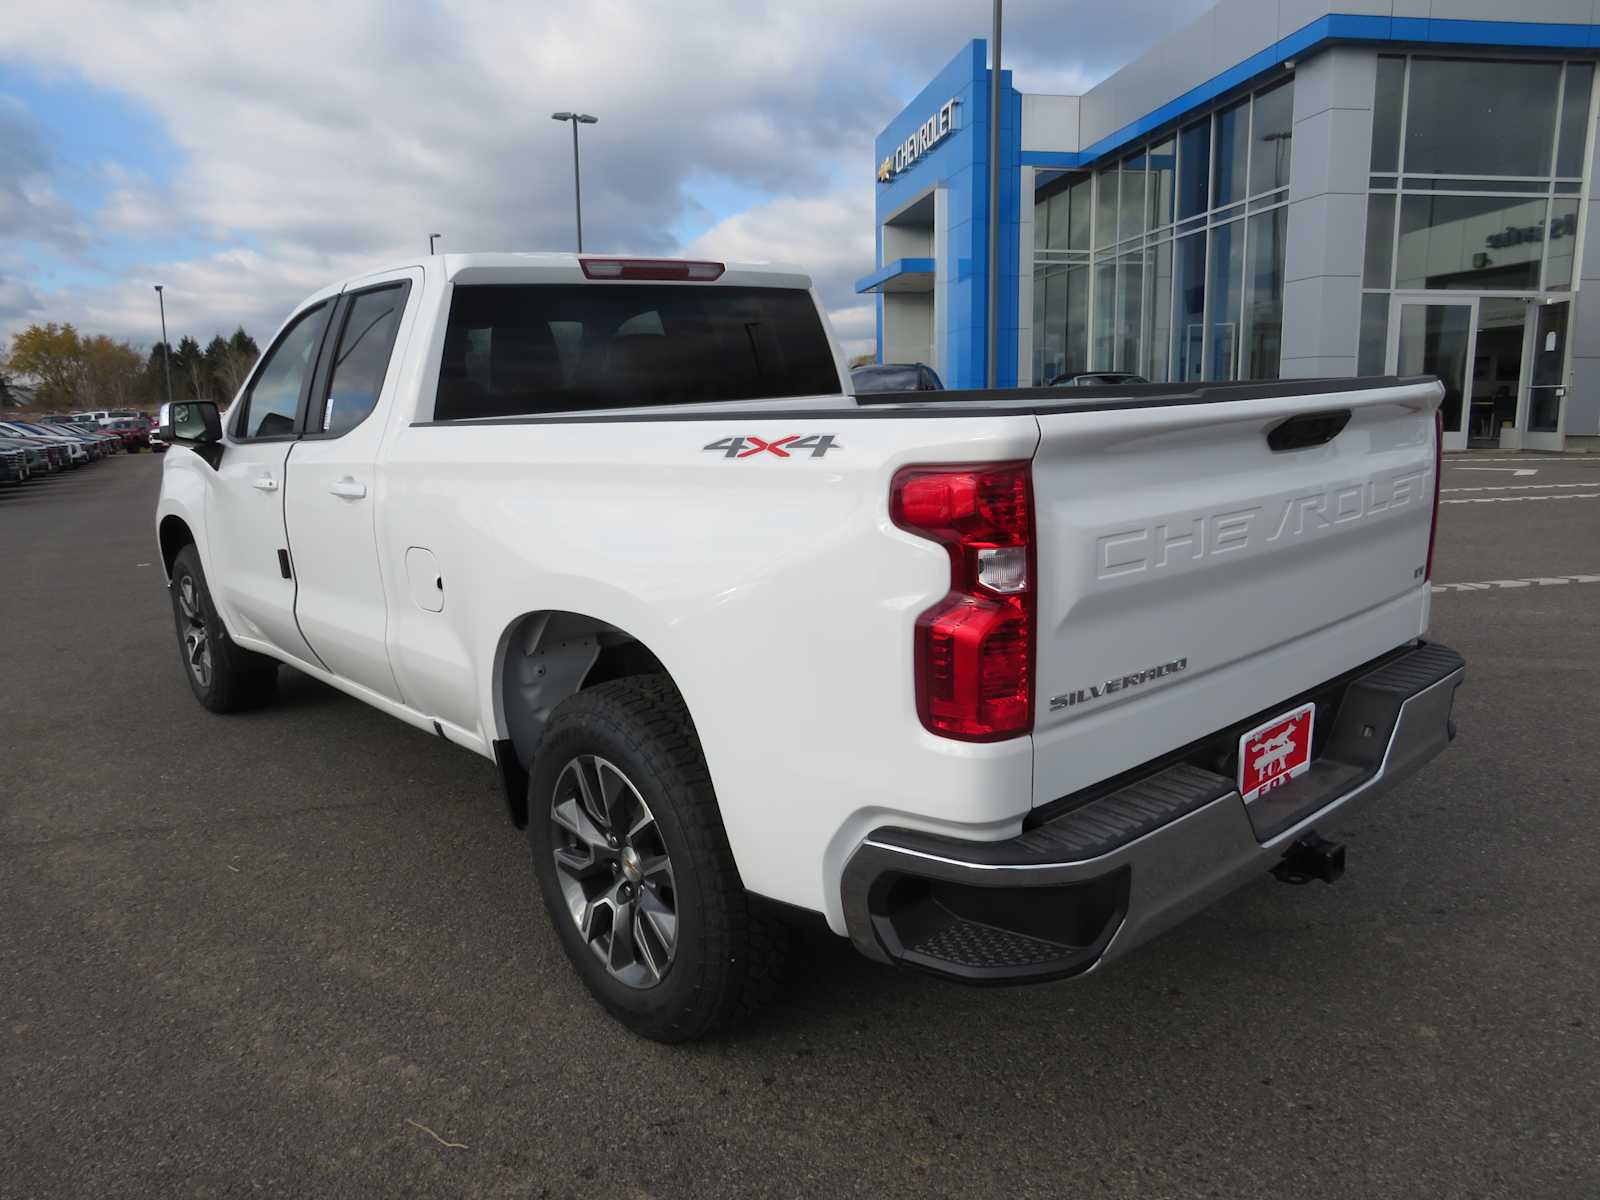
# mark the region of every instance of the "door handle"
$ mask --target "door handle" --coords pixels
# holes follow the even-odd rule
[[[331,484],[328,489],[331,494],[339,497],[355,499],[365,497],[367,493],[366,485],[348,476]]]
[[[268,475],[263,474],[252,481],[252,486],[259,490],[267,492],[277,491],[278,483],[276,479]]]

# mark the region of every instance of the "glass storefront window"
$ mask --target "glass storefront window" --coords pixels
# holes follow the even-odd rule
[[[1393,172],[1398,170],[1406,60],[1400,57],[1380,56],[1377,61],[1377,70],[1370,169],[1374,172]]]
[[[1186,382],[1200,379],[1202,375],[1206,287],[1205,282],[1206,238],[1203,233],[1182,238],[1175,243],[1174,282],[1175,307],[1173,339],[1173,380]]]
[[[1588,122],[1593,75],[1593,65],[1585,63],[1567,63],[1565,75],[1561,121],[1555,175],[1573,177],[1581,175],[1586,149]]]
[[[1145,233],[1144,218],[1146,203],[1145,193],[1146,183],[1146,157],[1143,152],[1122,160],[1121,169],[1118,240],[1123,241]]]
[[[1121,256],[1117,263],[1117,283],[1118,303],[1113,366],[1115,370],[1137,372],[1139,364],[1140,339],[1142,331],[1142,307],[1144,292],[1144,256],[1142,251]]]
[[[1114,369],[1116,317],[1116,264],[1110,260],[1094,267],[1094,293],[1092,313],[1092,339],[1089,370],[1101,371]]]
[[[1542,198],[1413,194],[1401,198],[1395,285],[1400,290],[1436,289],[1529,291],[1538,289],[1548,201]]]
[[[1248,240],[1248,260],[1245,273],[1246,289],[1243,306],[1243,361],[1240,377],[1247,379],[1276,379],[1280,368],[1285,256],[1288,208],[1280,208],[1250,218]]]
[[[1065,273],[1061,269],[1036,267],[1034,272],[1033,311],[1033,380],[1037,385],[1052,377],[1064,356],[1065,314],[1052,312],[1048,304],[1050,279],[1054,275]]]
[[[1069,190],[1071,195],[1070,226],[1068,246],[1073,251],[1090,251],[1091,245],[1093,177],[1085,174],[1072,184]]]
[[[1143,375],[1153,382],[1167,382],[1170,359],[1171,314],[1173,289],[1172,266],[1172,243],[1164,240],[1152,249],[1149,267],[1146,272],[1146,315],[1148,327]]]
[[[1182,220],[1207,211],[1209,194],[1210,118],[1191,125],[1181,132],[1179,139],[1178,184],[1178,219]]]
[[[1386,374],[1387,338],[1389,321],[1390,297],[1388,293],[1363,294],[1356,375],[1364,377],[1379,376]]]
[[[1244,199],[1247,184],[1246,169],[1248,150],[1249,101],[1245,100],[1218,112],[1215,119],[1216,123],[1214,152],[1216,160],[1212,207],[1223,207]]]
[[[1404,168],[1409,174],[1538,176],[1549,174],[1562,69],[1561,63],[1414,58],[1411,63],[1404,147]]]
[[[1574,282],[1574,259],[1576,247],[1578,222],[1578,202],[1576,198],[1556,198],[1551,203],[1551,212],[1545,240],[1546,261],[1543,288],[1549,292],[1570,289]]]
[[[1096,250],[1116,242],[1119,205],[1119,177],[1117,167],[1112,167],[1095,175],[1096,193],[1095,221],[1093,242]]]
[[[1134,371],[1157,381],[1277,377],[1280,372],[1287,188],[1292,162],[1293,79],[1287,79],[1237,100],[1156,141],[1130,149],[1116,164],[1076,173],[1042,175],[1035,206],[1044,231],[1036,237],[1034,378],[1040,383],[1068,371]]]
[[[1174,187],[1176,172],[1176,143],[1170,138],[1152,147],[1148,160],[1149,182],[1148,190],[1149,210],[1148,226],[1152,229],[1157,229],[1172,223],[1174,218]]]
[[[1065,250],[1069,248],[1070,219],[1070,192],[1063,190],[1051,196],[1047,202],[1049,231],[1046,247],[1051,250]]]
[[[1206,378],[1220,380],[1235,379],[1237,370],[1243,283],[1244,222],[1237,221],[1212,229],[1210,278],[1207,291],[1209,336]]]
[[[1287,186],[1289,181],[1292,144],[1293,110],[1293,84],[1291,80],[1255,96],[1251,132],[1249,195],[1255,196]]]
[[[1392,279],[1395,218],[1397,197],[1391,194],[1369,194],[1366,223],[1363,286],[1370,288],[1390,288]]]
[[[1074,266],[1068,270],[1066,280],[1066,324],[1065,355],[1060,369],[1062,373],[1088,370],[1088,327],[1090,270],[1089,266]]]

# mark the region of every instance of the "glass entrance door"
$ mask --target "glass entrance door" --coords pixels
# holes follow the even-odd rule
[[[1444,448],[1451,451],[1467,448],[1468,386],[1472,376],[1477,325],[1478,299],[1409,298],[1397,294],[1389,336],[1387,359],[1388,374],[1401,376],[1436,375],[1444,385],[1445,397],[1442,405]]]
[[[1537,304],[1529,356],[1531,367],[1526,398],[1522,443],[1525,448],[1543,450],[1562,450],[1561,419],[1565,393],[1565,371],[1569,301]]]

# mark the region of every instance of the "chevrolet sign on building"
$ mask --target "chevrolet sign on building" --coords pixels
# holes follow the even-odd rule
[[[931,117],[879,164],[877,178],[879,182],[888,182],[912,165],[953,131],[955,110],[959,101],[952,98],[942,105],[935,116]]]

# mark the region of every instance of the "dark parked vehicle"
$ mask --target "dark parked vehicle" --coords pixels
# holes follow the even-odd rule
[[[1051,379],[1048,387],[1069,386],[1090,387],[1148,383],[1149,379],[1133,373],[1113,372],[1075,372],[1062,374]]]
[[[22,455],[25,470],[24,479],[51,474],[60,469],[52,464],[49,451],[38,443],[12,437],[0,436],[0,453],[18,453]]]
[[[0,445],[0,483],[20,483],[28,481],[31,474],[26,452],[22,450]]]
[[[889,392],[931,391],[945,390],[937,373],[923,363],[907,364],[866,364],[851,371],[854,394]]]

